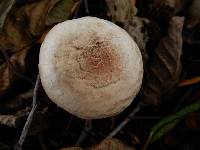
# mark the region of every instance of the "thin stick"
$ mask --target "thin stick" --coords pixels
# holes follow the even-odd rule
[[[124,126],[128,123],[139,110],[141,110],[141,108],[142,108],[146,105],[142,102],[139,102],[135,109],[133,109],[133,110],[124,120],[124,121],[119,124],[106,138],[111,138],[115,136]]]
[[[88,1],[86,0],[84,0],[85,10],[86,14],[89,14]]]
[[[32,109],[31,110],[28,117],[23,129],[19,140],[16,146],[15,145],[15,150],[21,150],[22,148],[22,146],[26,138],[32,122],[34,115],[34,114],[36,110],[38,105],[37,102],[38,89],[40,85],[40,79],[39,74],[38,74],[34,90],[33,95]]]
[[[78,16],[79,11],[82,4],[82,1],[84,0],[80,0],[78,7],[77,5],[77,10],[76,10],[74,15],[73,18],[74,19],[76,19]]]
[[[151,138],[148,138],[141,150],[146,150],[151,140]]]
[[[85,11],[88,16],[89,12],[90,14],[88,6],[88,1],[86,0],[80,0],[80,2],[74,15],[73,19],[74,19],[78,18],[78,14],[81,6],[84,1],[85,8]]]
[[[65,129],[65,132],[67,132],[70,127],[73,120],[73,116],[71,115],[68,123]]]
[[[80,146],[87,137],[88,136],[88,132],[91,131],[92,127],[92,120],[87,120],[86,119],[85,126],[78,139],[75,145],[76,146]]]

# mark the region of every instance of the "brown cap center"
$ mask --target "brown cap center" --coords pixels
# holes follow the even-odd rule
[[[119,80],[119,77],[121,68],[119,57],[116,51],[112,46],[109,40],[107,39],[102,39],[98,37],[93,37],[89,42],[87,45],[83,46],[80,53],[76,55],[76,60],[79,64],[79,70],[77,76],[78,78],[88,80],[90,85],[96,88],[100,88],[108,85]]]

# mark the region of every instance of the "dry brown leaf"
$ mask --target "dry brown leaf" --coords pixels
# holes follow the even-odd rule
[[[126,145],[119,140],[117,139],[106,139],[99,144],[98,145],[91,148],[88,150],[135,150],[135,149],[131,147]]]
[[[186,117],[185,122],[186,125],[189,129],[198,130],[200,129],[199,125],[200,121],[198,114],[192,113]]]
[[[54,6],[59,0],[41,0],[36,2],[24,5],[18,9],[15,10],[15,12],[17,20],[21,21],[22,22],[27,22],[29,32],[34,36],[38,36],[42,34],[44,32],[45,28],[45,23],[48,16],[48,14]]]
[[[7,100],[1,103],[0,104],[0,113],[4,114],[7,113],[5,114],[9,113],[13,113],[21,109],[23,109],[29,105],[30,106],[32,102],[33,93],[33,89],[30,90],[23,93],[21,93],[9,99],[5,99]]]
[[[169,6],[173,8],[177,5],[176,4],[180,3],[180,0],[154,0],[154,5],[158,6],[165,5]]]
[[[42,34],[44,32],[45,26],[45,21],[47,17],[48,13],[58,0],[40,0],[42,1],[37,1],[32,3],[28,3],[19,7],[15,7],[10,11],[10,15],[6,18],[3,29],[0,33],[0,41],[1,45],[0,46],[0,50],[8,50],[8,49],[13,52],[19,51],[30,45],[31,43],[35,41],[35,37],[33,36],[38,36]]]
[[[156,45],[159,41],[161,36],[160,29],[157,24],[156,24],[145,18],[137,17],[136,16],[131,19],[123,23],[123,27],[131,36],[136,42],[142,54],[143,60],[143,62],[145,65],[148,60],[148,51],[151,51],[152,53],[153,48],[154,50]],[[148,46],[147,44],[148,42]]]
[[[28,48],[14,54],[9,60],[0,66],[0,96],[2,96],[8,92],[13,85],[21,78],[20,74],[24,73],[26,69],[25,59],[29,48]]]
[[[117,139],[105,139],[105,140],[101,142],[101,143],[91,147],[92,148],[85,148],[88,150],[135,150],[135,149],[131,147],[126,145],[119,140]],[[69,147],[67,148],[63,148],[59,150],[83,150],[82,148],[78,147]]]
[[[183,10],[187,5],[190,1],[191,0],[154,0],[154,3],[155,7],[164,6],[162,5],[168,6],[172,8],[174,8],[175,12],[177,12]]]
[[[177,145],[178,141],[177,140],[175,136],[174,138],[174,135],[170,132],[168,132],[164,137],[164,143],[167,145],[173,146]]]
[[[189,19],[187,26],[188,28],[192,28],[196,26],[200,21],[200,16],[199,12],[200,8],[200,1],[198,0],[193,0],[193,1],[189,9],[188,15]]]
[[[161,102],[160,101],[162,95],[168,93],[171,89],[175,87],[178,82],[181,70],[181,65],[182,43],[182,30],[184,21],[184,17],[173,17],[170,22],[169,24],[168,33],[160,42],[155,50],[155,55],[151,58],[152,62],[149,68],[146,80],[144,84],[143,97],[142,97],[145,102],[149,104],[157,105]]]
[[[58,150],[85,150],[79,147],[67,147],[69,148],[64,148]]]
[[[5,20],[7,16],[7,15],[13,6],[15,2],[15,0],[1,0],[0,3],[0,29],[3,27]]]
[[[147,24],[151,22],[147,19],[138,17],[133,17],[131,20],[124,22],[124,28],[131,36],[136,42],[142,53],[143,59],[143,60],[147,61],[148,57],[146,50],[146,45],[149,39],[148,32],[146,28],[145,29],[145,24]]]
[[[13,114],[5,115],[0,114],[0,124],[5,125],[11,127],[16,127],[23,122],[24,122],[25,119],[28,114],[28,110],[26,109],[22,110],[21,110]]]
[[[3,29],[0,33],[0,51],[3,50],[11,50],[9,51],[13,52],[19,51],[25,48],[31,44],[33,39],[28,35],[21,25],[10,17],[8,17],[5,22]]]
[[[45,38],[48,33],[52,28],[47,28],[43,33],[41,36],[36,42],[41,44],[44,40]]]
[[[191,79],[188,79],[180,81],[178,86],[180,87],[183,86],[194,84],[200,82],[200,76],[198,76]]]
[[[200,16],[199,12],[200,6],[200,1],[198,0],[193,0],[193,1],[189,9],[189,17],[194,19],[195,18],[200,20]]]
[[[137,1],[133,0],[106,0],[106,2],[107,4],[112,17],[112,21],[115,22],[123,22],[127,20],[132,19],[133,15],[134,17],[137,11],[137,8],[135,6],[135,2]]]
[[[52,23],[56,23],[64,20],[59,20],[55,17],[60,17],[60,13],[56,15],[55,14],[60,11],[55,11],[56,9],[54,8],[58,2],[63,1],[61,0],[39,0],[41,1],[36,1],[31,3],[27,3],[19,7],[14,7],[10,12],[10,14],[6,19],[3,29],[0,33],[0,50],[5,50],[9,49],[10,51],[15,52],[25,48],[27,46],[28,46],[35,41],[38,37],[42,35],[46,28],[46,22],[48,22],[48,25],[52,25]],[[66,20],[68,16],[69,18],[69,14],[74,13],[71,10],[73,6],[71,3],[66,10],[66,13],[69,13],[65,17]],[[49,22],[49,17],[51,17],[51,22]],[[52,20],[52,14],[53,16],[54,14],[53,19],[55,20]],[[53,13],[50,11],[53,10]],[[72,4],[76,4],[78,3],[74,3]]]

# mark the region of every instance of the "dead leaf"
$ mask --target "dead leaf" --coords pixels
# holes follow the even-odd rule
[[[148,51],[153,51],[151,50],[155,49],[156,44],[160,39],[161,36],[160,29],[157,24],[156,24],[145,18],[137,17],[136,16],[131,19],[122,23],[123,24],[123,28],[128,32],[135,41],[137,44],[142,54],[143,58],[143,62],[145,65],[148,60]],[[150,43],[152,44],[149,44]]]
[[[177,140],[171,132],[169,132],[165,135],[164,139],[164,143],[168,145],[173,146],[177,145],[178,141]]]
[[[69,148],[64,148],[58,150],[85,150],[79,147],[67,147]]]
[[[59,0],[41,0],[39,1],[24,5],[18,9],[15,10],[16,17],[21,23],[26,22],[28,27],[27,26],[28,32],[29,32],[34,36],[38,36],[42,34],[44,32],[45,28],[45,22],[47,18],[48,14],[55,5]]]
[[[22,123],[23,123],[25,119],[28,114],[28,110],[26,109],[22,110],[21,110],[13,114],[6,115],[0,114],[0,124],[5,125],[11,127],[16,127]]]
[[[189,114],[185,120],[185,125],[190,129],[195,130],[199,130],[200,128],[199,126],[200,122],[199,115],[196,113],[191,113],[190,116]]]
[[[26,68],[25,60],[27,53],[29,49],[30,48],[27,48],[14,54],[10,59],[8,58],[7,62],[6,62],[0,66],[0,96],[2,96],[6,94],[10,89],[23,75],[21,77],[21,73],[22,74],[25,72]]]
[[[180,81],[178,86],[180,87],[183,86],[194,84],[200,82],[200,76],[198,76],[191,79],[188,79]]]
[[[0,3],[0,29],[3,27],[5,20],[7,16],[7,15],[12,8],[15,3],[15,0],[1,0]]]
[[[41,36],[36,42],[41,44],[44,40],[45,38],[48,33],[52,28],[47,28],[43,33]]]
[[[196,26],[200,21],[200,16],[199,12],[200,8],[200,1],[198,0],[193,0],[193,1],[189,9],[188,15],[189,19],[187,26],[188,28],[192,28]]]
[[[19,7],[15,7],[10,11],[10,15],[7,17],[2,31],[0,34],[0,41],[1,45],[0,46],[0,50],[6,50],[8,49],[13,52],[19,51],[23,49],[28,46],[35,41],[37,37],[42,35],[42,34],[45,30],[46,25],[45,24],[48,14],[54,6],[59,0],[41,0],[34,2],[30,3],[26,3],[26,4]]]
[[[146,80],[144,84],[144,88],[142,96],[143,99],[146,103],[155,105],[159,105],[161,97],[175,87],[178,82],[181,70],[181,65],[182,43],[182,30],[184,21],[184,17],[173,17],[169,23],[168,34],[164,37],[162,39],[155,50],[155,55],[151,57],[152,61],[148,70],[149,74],[147,74]]]
[[[73,12],[73,10],[75,10],[74,6],[78,6],[77,3],[81,3],[79,1],[75,2],[74,0],[60,0],[53,8],[48,15],[48,16],[46,20],[46,24],[47,26],[52,25],[56,23],[62,22],[68,19]]]
[[[193,0],[193,1],[189,9],[189,17],[192,18],[196,18],[200,19],[199,8],[200,10],[200,1],[198,0]]]
[[[25,48],[31,44],[33,40],[33,38],[29,36],[20,24],[12,19],[11,17],[8,17],[5,22],[2,32],[0,32],[0,51],[3,50],[9,50],[10,52],[14,52],[19,51]]]
[[[145,24],[147,24],[151,22],[147,19],[138,17],[133,17],[131,20],[124,22],[123,26],[124,28],[131,36],[135,41],[140,49],[141,50],[144,62],[146,62],[148,59],[148,55],[146,51],[146,45],[149,39],[147,28],[145,28]]]
[[[165,6],[163,5],[168,6],[174,9],[176,13],[177,12],[182,11],[187,5],[190,1],[191,0],[154,0],[154,3],[155,7],[163,6]]]
[[[175,7],[177,3],[180,3],[180,0],[154,0],[154,5],[158,6],[165,5],[169,6],[173,8]]]
[[[172,18],[178,14],[182,14],[186,13],[188,6],[191,2],[190,0],[153,0],[149,7],[149,8],[146,13],[146,14],[148,17],[150,13],[150,17],[154,20],[159,24],[162,31],[166,32],[169,22]]]
[[[88,150],[135,150],[135,149],[131,147],[126,145],[119,140],[117,139],[105,139],[105,140],[101,142],[101,143],[91,147],[89,148],[85,148]],[[59,150],[83,150],[82,148],[78,147],[69,147],[67,148],[63,148]]]
[[[136,15],[137,9],[135,6],[135,2],[137,1],[133,0],[106,0],[106,2],[107,4],[112,17],[112,21],[115,22],[123,22],[127,20],[132,19],[132,17]]]
[[[200,1],[198,0],[193,0],[193,2],[189,9],[189,14],[191,18],[196,18],[200,19],[199,11],[200,5]]]
[[[32,101],[33,93],[33,89],[30,90],[23,93],[21,93],[9,99],[7,99],[1,103],[0,104],[0,113],[4,114],[7,113],[5,114],[9,113],[13,113],[19,110],[26,108],[26,107],[31,105]]]
[[[126,145],[119,140],[117,139],[106,139],[99,144],[98,145],[91,148],[89,149],[92,150],[135,150],[135,149],[131,147]]]

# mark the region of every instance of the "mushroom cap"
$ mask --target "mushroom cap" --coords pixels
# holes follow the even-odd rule
[[[77,19],[69,20],[58,24],[52,28],[45,38],[40,50],[39,61],[39,69],[41,81],[44,89],[50,99],[60,107],[72,114],[83,119],[98,119],[113,116],[119,113],[129,106],[138,92],[141,86],[143,75],[143,66],[141,53],[138,47],[134,41],[125,30],[108,21],[94,17],[85,17]]]

